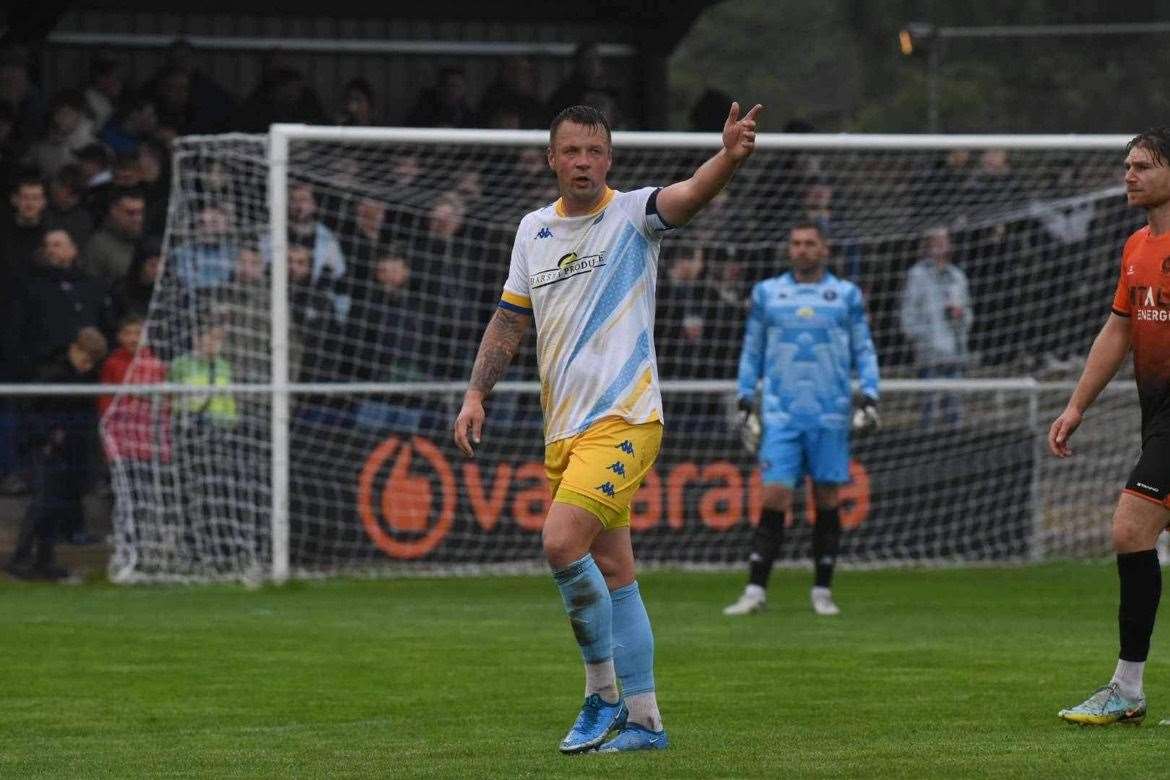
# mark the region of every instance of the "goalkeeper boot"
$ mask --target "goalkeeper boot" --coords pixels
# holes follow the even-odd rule
[[[813,610],[817,615],[824,616],[832,616],[840,614],[840,610],[833,600],[830,589],[823,587],[812,587],[810,594],[810,599]]]
[[[1140,724],[1146,715],[1147,709],[1146,700],[1141,697],[1130,699],[1121,694],[1117,683],[1113,682],[1098,689],[1085,702],[1068,709],[1061,709],[1057,716],[1066,721],[1083,725],[1107,725],[1118,723]]]
[[[601,744],[605,737],[611,730],[625,726],[629,714],[625,704],[621,699],[613,704],[604,701],[596,692],[587,697],[575,722],[560,744],[560,751],[567,754],[583,752],[594,748]]]
[[[601,745],[597,752],[601,753],[622,752],[642,750],[662,750],[668,748],[668,740],[665,730],[659,731],[653,731],[636,723],[628,722],[614,738]]]
[[[763,610],[766,604],[765,591],[761,586],[748,584],[743,593],[737,601],[723,609],[723,615],[736,616],[758,613]]]

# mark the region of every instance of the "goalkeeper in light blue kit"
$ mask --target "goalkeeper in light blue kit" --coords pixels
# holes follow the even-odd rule
[[[760,282],[753,287],[738,375],[739,427],[745,446],[754,453],[758,449],[764,488],[763,507],[749,559],[749,583],[739,599],[723,610],[725,615],[745,615],[764,609],[767,580],[781,546],[784,529],[793,525],[793,490],[811,475],[816,512],[812,543],[816,578],[811,593],[812,608],[819,615],[838,615],[830,588],[840,536],[838,487],[849,482],[849,449],[851,430],[873,429],[878,425],[879,368],[861,293],[856,285],[833,275],[825,267],[830,250],[818,225],[804,222],[791,228],[787,249],[792,271]],[[858,374],[861,394],[854,409],[851,378],[854,368]]]

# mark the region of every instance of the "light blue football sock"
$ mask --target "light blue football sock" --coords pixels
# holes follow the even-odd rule
[[[649,619],[641,597],[637,581],[611,592],[612,605],[613,647],[615,669],[622,686],[622,695],[627,698],[637,694],[653,691],[655,686],[653,672],[654,640]]]
[[[553,575],[561,594],[575,636],[585,662],[589,664],[601,663],[613,659],[613,629],[614,611],[604,577],[591,555],[587,552],[583,557],[563,568],[554,571]]]

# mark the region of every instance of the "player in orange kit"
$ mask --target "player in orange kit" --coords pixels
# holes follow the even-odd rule
[[[1142,450],[1117,503],[1111,524],[1120,584],[1119,626],[1120,652],[1113,678],[1081,704],[1058,712],[1060,718],[1079,724],[1105,725],[1121,722],[1140,723],[1148,710],[1141,681],[1161,593],[1161,570],[1155,548],[1157,538],[1170,522],[1170,128],[1155,128],[1137,136],[1126,146],[1125,181],[1128,205],[1146,209],[1148,223],[1126,241],[1111,313],[1092,345],[1083,372],[1064,411],[1051,426],[1047,442],[1054,455],[1064,458],[1072,454],[1068,441],[1081,422],[1084,413],[1115,374],[1131,347],[1142,415]]]

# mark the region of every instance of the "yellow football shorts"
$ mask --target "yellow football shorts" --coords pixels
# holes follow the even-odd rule
[[[656,459],[660,449],[663,432],[662,422],[657,420],[640,424],[632,424],[620,418],[609,417],[602,419],[575,436],[553,442],[546,447],[545,467],[554,501],[581,507],[597,516],[606,530],[628,527],[630,523],[630,508],[633,498]]]

